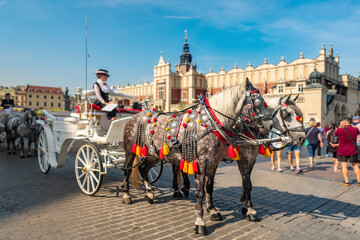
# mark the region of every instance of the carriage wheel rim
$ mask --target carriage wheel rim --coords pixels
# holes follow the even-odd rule
[[[93,146],[87,144],[80,147],[77,153],[75,161],[75,176],[79,187],[84,194],[92,195],[96,193],[100,187],[102,178],[100,165],[101,163],[99,154]]]
[[[45,131],[42,131],[40,134],[38,146],[38,159],[40,170],[44,173],[46,173],[48,171],[49,167],[49,160],[48,147],[46,135]]]

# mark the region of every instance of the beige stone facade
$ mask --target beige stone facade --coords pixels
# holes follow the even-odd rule
[[[35,108],[40,109],[38,108],[49,109],[63,109],[64,105],[63,100],[63,95],[64,93],[60,87],[51,87],[39,86],[27,85],[26,90],[26,101],[25,106],[29,107],[30,108]]]
[[[150,99],[153,105],[168,111],[172,111],[178,109],[180,105],[192,104],[200,93],[211,95],[221,91],[226,87],[244,82],[247,77],[263,94],[274,95],[299,94],[297,102],[304,115],[304,121],[308,122],[312,117],[324,125],[336,122],[347,116],[351,117],[356,114],[360,102],[359,83],[360,79],[346,74],[339,75],[340,59],[337,53],[335,54],[331,43],[327,52],[324,44],[320,50],[318,57],[314,59],[306,58],[301,52],[298,59],[288,62],[283,57],[276,65],[268,63],[266,58],[261,66],[253,67],[250,62],[247,67],[243,69],[236,66],[227,72],[223,67],[220,72],[216,73],[211,70],[206,74],[198,73],[192,62],[192,58],[186,38],[180,64],[175,67],[175,72],[171,68],[171,64],[165,62],[162,53],[158,64],[154,66],[153,82],[144,84],[120,86],[118,90],[136,96],[139,100]]]

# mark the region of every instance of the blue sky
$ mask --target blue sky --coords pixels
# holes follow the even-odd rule
[[[157,0],[50,0],[0,0],[0,85],[34,84],[38,85],[68,87],[73,94],[75,87],[85,87],[85,13],[87,13],[88,29],[88,89],[95,80],[94,73],[97,68],[107,68],[111,74],[110,85],[152,81],[154,63],[159,60],[160,52],[163,51],[165,60],[169,59],[173,67],[179,60],[184,40],[184,29],[188,30],[190,49],[194,61],[202,72],[207,73],[211,66],[216,73],[224,66],[225,70],[231,70],[236,62],[238,67],[245,68],[250,60],[253,66],[261,65],[266,57],[271,64],[277,64],[283,55],[288,63],[299,57],[299,53],[303,52],[305,57],[316,58],[323,42],[328,50],[329,44],[333,42],[334,52],[339,51],[340,61],[340,72],[358,76],[360,71],[360,1],[262,1],[224,0],[220,1],[204,0],[197,1]]]

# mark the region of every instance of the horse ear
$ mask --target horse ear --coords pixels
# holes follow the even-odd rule
[[[291,96],[291,94],[283,97],[279,100],[281,104],[284,104],[288,102]]]
[[[246,81],[246,90],[254,90],[255,89],[252,84],[248,78],[247,77],[245,83]]]
[[[294,97],[293,102],[295,102],[299,96],[299,94],[298,94]]]

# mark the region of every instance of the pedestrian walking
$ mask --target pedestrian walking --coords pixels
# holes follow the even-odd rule
[[[275,170],[275,153],[277,157],[277,170],[278,172],[282,172],[283,170],[281,167],[281,150],[273,150],[271,154],[271,158],[272,170]],[[269,138],[277,138],[280,134],[281,136],[281,132],[276,129],[272,129],[269,134]],[[274,142],[272,143],[271,143],[274,148],[280,148],[282,147],[282,143],[280,142]]]
[[[337,157],[338,148],[339,144],[339,137],[334,134],[338,128],[339,126],[339,124],[335,124],[335,125],[332,124],[329,131],[328,130],[327,138],[328,146],[327,151],[330,153],[332,153],[332,157],[334,165],[334,172],[341,172],[341,170],[339,168],[339,161]]]
[[[295,161],[296,169],[295,173],[298,174],[304,171],[300,168],[300,160],[301,146],[292,144],[288,146],[288,158],[290,165],[290,170],[293,171],[295,170],[293,166],[293,154],[295,154]]]
[[[322,148],[323,144],[322,139],[320,134],[320,130],[316,127],[316,121],[313,119],[312,118],[309,122],[309,127],[305,129],[306,139],[308,143],[306,145],[308,152],[310,167],[312,167],[315,165],[314,160],[315,152],[319,144]]]
[[[351,126],[352,121],[351,118],[345,118],[340,124],[339,128],[337,130],[334,135],[339,137],[338,158],[341,163],[343,177],[345,178],[342,184],[346,186],[351,186],[348,177],[348,160],[352,164],[357,180],[357,186],[360,186],[360,175],[359,162],[357,152],[357,148],[356,141],[357,137],[360,133],[358,128]]]
[[[319,129],[322,141],[323,141],[325,136],[325,131],[323,127],[322,129],[320,122],[317,122],[316,125],[317,128]],[[322,158],[321,153],[322,146],[318,145],[317,150],[317,158],[321,159]]]

